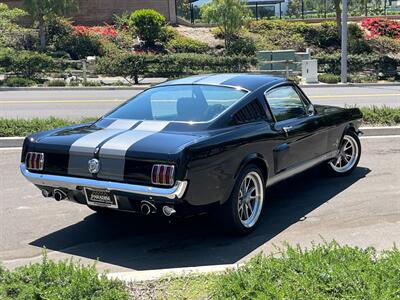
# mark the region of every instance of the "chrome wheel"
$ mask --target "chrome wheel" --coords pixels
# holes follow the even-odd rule
[[[354,137],[348,135],[344,135],[342,143],[339,152],[338,156],[329,163],[332,169],[336,172],[340,173],[344,173],[352,169],[358,160],[359,154],[359,147],[357,142]]]
[[[258,219],[260,215],[262,208],[264,196],[264,190],[263,181],[258,173],[253,171],[246,175],[242,182],[239,190],[238,203],[238,215],[241,222],[246,228],[250,228],[254,226]]]

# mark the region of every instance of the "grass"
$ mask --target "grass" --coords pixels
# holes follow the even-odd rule
[[[47,259],[45,254],[41,263],[22,267],[13,271],[9,271],[0,268],[0,299],[50,299],[54,300],[85,299],[122,300],[129,299],[128,290],[124,283],[117,280],[111,280],[107,278],[105,274],[98,274],[94,265],[88,266],[81,265],[72,261],[54,262]]]
[[[395,108],[384,106],[373,106],[371,107],[364,107],[360,108],[363,113],[363,119],[364,125],[369,125],[374,126],[378,125],[387,126],[393,126],[400,125],[400,107]]]
[[[80,123],[96,120],[96,118],[86,118],[76,121],[70,121],[70,120],[53,117],[47,118],[19,119],[14,119],[0,118],[0,137],[22,136],[26,136],[33,133]],[[398,108],[371,106],[373,107],[364,107],[360,108],[364,115],[364,125],[371,126],[391,126],[400,125],[400,108]]]
[[[97,118],[87,118],[77,121],[72,121],[65,119],[58,118],[52,117],[47,118],[20,119],[0,118],[0,137],[22,136],[26,136],[36,132],[38,132],[66,126],[76,124],[82,123],[94,120]]]
[[[259,255],[243,266],[236,270],[232,270],[219,274],[190,276],[171,279],[163,279],[158,282],[146,283],[149,288],[157,287],[157,291],[151,297],[161,299],[398,299],[400,295],[400,251],[396,248],[378,254],[374,248],[363,249],[347,246],[341,246],[334,242],[319,245],[315,245],[309,250],[287,246],[282,249],[279,256],[267,256]],[[131,285],[131,294],[135,295],[135,289],[139,285]],[[142,295],[145,295],[142,282],[141,287]]]

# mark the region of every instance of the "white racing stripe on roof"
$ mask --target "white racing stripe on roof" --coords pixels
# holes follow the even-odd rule
[[[213,84],[217,85],[225,83],[224,82],[236,77],[238,77],[238,74],[215,74],[217,75],[213,75],[200,80],[195,83],[200,84]]]

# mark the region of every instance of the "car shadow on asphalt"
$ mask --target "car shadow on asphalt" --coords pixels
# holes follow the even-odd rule
[[[267,190],[267,201],[257,229],[249,235],[244,237],[232,237],[221,231],[218,222],[212,221],[209,216],[205,215],[171,221],[164,218],[148,218],[137,215],[119,213],[111,217],[107,217],[91,214],[82,221],[42,237],[32,242],[31,245],[91,259],[97,259],[101,262],[135,270],[146,270],[234,263],[273,238],[288,227],[301,220],[309,213],[328,201],[333,200],[334,196],[342,192],[367,175],[371,170],[359,166],[352,174],[346,177],[330,177],[324,174],[320,168],[315,168],[304,173],[272,187]]]

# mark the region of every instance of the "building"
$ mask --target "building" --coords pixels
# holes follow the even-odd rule
[[[78,24],[89,25],[111,23],[113,15],[116,14],[120,15],[126,11],[130,12],[139,9],[147,8],[156,10],[166,17],[167,21],[172,23],[176,23],[176,11],[175,0],[111,0],[77,0],[79,10],[70,17]],[[2,0],[2,2],[12,7],[23,7],[23,0]]]

